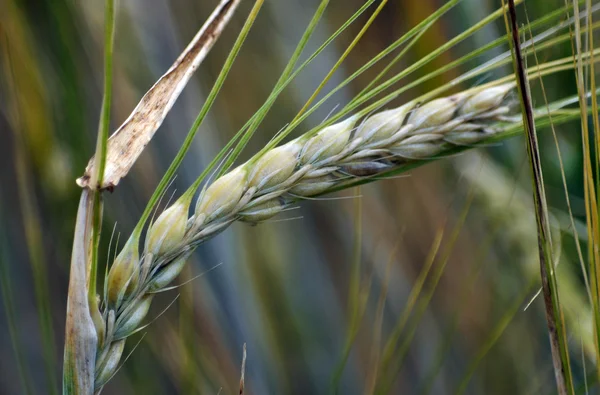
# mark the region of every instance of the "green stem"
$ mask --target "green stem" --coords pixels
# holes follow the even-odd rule
[[[101,191],[99,188],[103,181],[106,162],[106,156],[110,122],[110,116],[112,97],[112,77],[115,23],[115,0],[105,0],[105,34],[104,38],[105,42],[104,55],[104,90],[101,113],[95,156],[95,168],[98,172],[92,176],[92,183],[90,184],[94,190],[93,218],[92,227],[93,234],[91,264],[88,281],[88,298],[91,306],[96,306],[96,290],[98,259],[98,254],[101,230],[102,218],[102,204]]]

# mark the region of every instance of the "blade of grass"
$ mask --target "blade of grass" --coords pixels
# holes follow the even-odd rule
[[[485,344],[480,349],[474,358],[472,359],[467,368],[463,378],[456,389],[455,394],[464,394],[466,391],[470,380],[479,364],[500,338],[514,317],[520,310],[524,303],[538,284],[537,279],[533,279],[530,284],[521,295],[518,296],[515,301],[506,312],[491,332]]]
[[[242,360],[241,365],[241,369],[239,385],[239,395],[243,395],[244,394],[245,386],[245,376],[246,366],[247,350],[246,343],[244,343],[243,346]]]
[[[588,245],[588,263],[591,281],[592,295],[592,303],[594,314],[594,330],[597,353],[597,358],[600,357],[600,255],[598,249],[598,240],[600,240],[600,229],[595,181],[591,156],[592,146],[590,142],[590,132],[588,124],[588,108],[585,85],[583,57],[581,39],[578,35],[581,29],[580,24],[575,23],[575,37],[574,60],[576,73],[577,89],[580,100],[583,159],[584,197],[585,201],[586,221],[588,236],[590,241]],[[580,14],[578,4],[574,4],[574,10],[575,18]],[[597,128],[596,114],[594,114],[594,132],[598,135]],[[600,365],[596,364],[596,374],[600,379]],[[592,112],[597,110],[597,104],[595,109],[592,101]],[[595,84],[595,78],[591,81]]]
[[[385,267],[385,272],[381,289],[377,304],[373,328],[372,353],[370,357],[370,368],[367,373],[367,377],[365,381],[365,388],[363,392],[365,394],[373,394],[376,386],[380,366],[380,350],[381,336],[383,327],[384,311],[389,285],[389,280],[393,263],[401,243],[398,241],[392,249],[387,263]]]
[[[21,128],[21,118],[18,107],[11,108],[11,120],[13,124],[15,133],[14,145],[16,177],[26,242],[34,285],[34,291],[39,321],[39,327],[41,338],[43,359],[48,391],[52,394],[58,394],[58,385],[55,373],[56,360],[57,361],[50,303],[50,292],[47,281],[48,276],[46,268],[47,264],[44,258],[43,240],[37,207],[33,199],[31,174],[26,156],[25,144]],[[14,84],[14,73],[9,44],[6,40],[5,67],[9,74],[7,80],[8,90],[14,99],[13,103],[17,102],[17,93]]]
[[[514,0],[508,0],[508,15],[505,15],[505,20],[507,32],[512,38],[513,59],[521,105],[529,159],[534,193],[534,203],[537,223],[540,266],[545,307],[556,381],[559,394],[564,395],[573,393],[573,385],[566,336],[553,264],[552,247],[541,164],[533,111],[529,90],[528,82],[520,46],[519,30],[517,25],[515,5]]]
[[[412,322],[406,331],[403,330],[408,323],[408,313],[405,320],[395,328],[386,345],[381,370],[385,374],[378,384],[377,393],[389,393],[394,382],[399,373],[421,318],[425,312],[432,298],[446,266],[450,259],[451,254],[466,220],[474,196],[473,189],[471,189],[461,213],[450,234],[450,238],[445,246],[438,265],[434,269],[428,288],[421,297],[417,304],[415,316],[413,317]],[[402,343],[398,349],[397,344],[402,334],[404,334]],[[436,252],[439,247],[440,238],[437,242]],[[435,259],[435,255],[431,257]]]
[[[428,372],[424,377],[422,389],[419,394],[429,394],[432,388],[444,360],[452,345],[452,338],[458,327],[461,310],[460,307],[466,305],[471,294],[472,288],[480,273],[481,269],[486,262],[485,258],[489,252],[498,233],[501,229],[498,223],[486,237],[475,254],[476,258],[474,259],[475,263],[465,281],[460,295],[458,297],[457,309],[453,312],[450,324],[446,328],[443,341],[438,351],[434,362]]]
[[[600,224],[599,220],[600,198],[597,193],[597,189],[600,184],[600,162],[599,158],[600,150],[600,120],[598,114],[599,109],[597,95],[592,95],[591,99],[593,130],[594,144],[589,144],[585,151],[595,153],[595,184],[593,178],[589,179],[588,183],[590,186],[589,203],[592,220],[593,228],[589,234],[594,236],[591,239],[590,256],[593,257],[590,263],[593,263],[595,272],[600,273],[600,254],[599,250],[600,238]],[[592,15],[588,15],[588,33],[589,48],[592,50],[588,67],[590,79],[590,87],[591,91],[597,90],[594,56],[594,38],[591,30],[589,26],[593,26],[592,19]],[[600,357],[600,320],[599,316],[595,323],[596,327],[598,349],[596,357],[597,361]],[[600,378],[600,365],[596,364],[598,378]],[[589,0],[586,2],[588,10],[592,6]],[[598,304],[595,310],[598,314]]]
[[[38,315],[44,362],[44,368],[47,380],[47,389],[50,394],[58,394],[58,384],[56,380],[55,370],[57,361],[52,320],[52,312],[50,304],[50,290],[48,284],[47,264],[44,254],[44,244],[38,210],[33,201],[33,194],[24,150],[22,144],[18,143],[15,149],[18,186],[18,193],[20,200],[26,241],[34,284],[34,291]]]
[[[596,156],[600,153],[600,133],[597,132],[600,130],[600,120],[598,114],[598,102],[597,97],[592,97],[593,120],[595,140],[594,145]],[[594,37],[592,33],[591,26],[593,26],[593,15],[589,11],[592,7],[591,0],[586,0],[586,8],[588,12],[587,23],[587,37],[589,44],[588,51],[590,49],[594,50]],[[594,63],[594,54],[592,53],[590,65],[588,67],[589,74],[591,79],[590,88],[592,91],[596,90],[596,79]],[[600,182],[600,160],[595,160],[596,180],[596,189]],[[600,198],[598,198],[596,204],[600,206]]]
[[[412,312],[423,288],[426,280],[437,256],[443,236],[443,230],[439,230],[433,242],[422,269],[413,286],[409,295],[404,309],[398,318],[391,335],[389,337],[383,349],[383,355],[379,364],[379,370],[385,374],[396,348],[396,346]],[[381,382],[379,379],[374,392],[378,394]]]
[[[104,55],[104,71],[103,96],[99,126],[94,159],[94,167],[96,171],[92,174],[90,179],[91,189],[98,189],[102,184],[104,177],[104,172],[106,165],[107,142],[109,133],[112,96],[112,78],[114,43],[115,19],[115,0],[105,0],[105,14]]]
[[[582,275],[588,299],[591,306],[594,306],[594,299],[590,285],[579,238],[579,233],[576,226],[571,205],[571,201],[569,197],[569,190],[565,173],[563,160],[558,139],[554,125],[552,121],[552,115],[548,107],[548,119],[558,158],[562,183],[565,194],[565,201],[567,205],[567,210],[570,223],[570,229],[573,233],[573,238]],[[584,373],[585,388],[587,394],[587,375],[585,371],[585,357],[582,336],[581,340],[582,344],[582,358]],[[588,22],[587,29],[590,34],[593,30],[591,22],[593,13],[589,12],[592,4],[589,4],[588,11]],[[540,85],[545,103],[548,103],[543,78],[539,76]],[[590,63],[594,65],[594,55],[592,51],[590,55]],[[596,358],[600,357],[599,349],[596,345],[595,349],[596,353]],[[580,34],[578,30],[579,23],[577,18],[576,27],[576,34]],[[597,102],[597,96],[592,94],[592,101]],[[535,62],[538,63],[537,54],[534,49]],[[594,331],[596,340],[595,343],[598,344],[597,335],[598,331]],[[592,90],[595,90],[595,83],[592,79]],[[597,113],[597,108],[592,111],[593,115]],[[593,50],[593,40],[591,47]],[[598,315],[594,313],[594,318]]]
[[[8,250],[5,239],[4,233],[0,239],[0,287],[9,335],[15,358],[15,362],[23,393],[28,394],[33,394],[32,379],[25,363],[25,359],[21,345],[21,338],[17,325],[15,307],[19,307],[15,303],[13,297],[13,293],[11,285],[11,273],[9,267],[10,260],[8,256]],[[56,385],[54,389],[56,392]]]
[[[333,372],[330,388],[331,393],[339,393],[339,387],[343,373],[355,340],[358,334],[362,320],[366,311],[366,307],[370,292],[370,280],[365,283],[361,281],[362,237],[362,200],[360,197],[360,187],[356,187],[354,194],[356,198],[355,203],[355,211],[354,240],[353,244],[354,248],[349,285],[349,290],[348,311],[350,318],[348,330],[341,358]]]
[[[105,33],[104,40],[105,44],[104,53],[104,79],[103,96],[99,126],[96,146],[94,171],[91,176],[91,182],[93,193],[93,210],[91,264],[88,268],[87,276],[88,282],[88,298],[91,312],[98,311],[98,307],[96,287],[97,281],[98,255],[101,232],[103,204],[100,187],[103,183],[106,164],[107,147],[110,124],[110,118],[112,98],[112,80],[114,43],[115,19],[115,0],[105,0]]]
[[[449,325],[445,326],[444,335],[442,343],[438,348],[434,361],[431,365],[422,382],[422,389],[418,392],[421,394],[430,394],[433,386],[442,366],[444,360],[448,354],[452,345],[452,339],[455,334],[458,327],[461,309],[457,308],[453,313]],[[457,299],[458,301],[457,306],[464,306],[468,303],[468,299],[471,295],[472,288],[480,273],[481,268],[486,261],[483,259],[488,252],[494,238],[491,234],[484,243],[483,247],[477,255],[480,258],[475,260],[477,263],[471,270],[464,283],[461,293]]]
[[[565,195],[565,200],[567,207],[568,216],[573,234],[576,250],[587,294],[590,304],[593,304],[592,295],[581,247],[579,237],[572,210],[567,181],[564,168],[564,164],[557,135],[552,119],[552,114],[548,105],[548,101],[544,82],[542,76],[538,77],[544,103],[546,103],[548,120],[552,134],[557,153],[562,183]],[[534,46],[533,49],[533,53],[536,64],[540,64]],[[590,57],[590,61],[593,65],[593,52]],[[587,28],[591,33],[592,29],[591,24]],[[592,14],[590,11],[589,16],[589,20],[591,20]],[[528,30],[531,24],[526,24]],[[594,101],[597,96],[593,95]],[[530,36],[532,34],[529,29]]]

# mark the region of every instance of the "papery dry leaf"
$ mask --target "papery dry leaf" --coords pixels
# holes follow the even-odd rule
[[[143,150],[150,141],[194,72],[210,50],[227,24],[241,0],[222,0],[185,50],[166,73],[147,92],[127,119],[108,140],[106,164],[102,185],[93,185],[92,176],[94,172],[94,157],[91,158],[83,176],[77,179],[77,185],[91,189],[110,189],[116,186],[123,177],[125,177]]]

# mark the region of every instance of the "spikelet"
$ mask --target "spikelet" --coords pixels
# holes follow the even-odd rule
[[[135,301],[133,306],[129,310],[126,316],[121,317],[122,321],[117,323],[118,327],[114,335],[114,339],[120,339],[129,336],[141,323],[147,314],[149,310],[153,296],[153,294],[149,294],[136,301]]]
[[[322,193],[326,191],[335,185],[335,178],[330,175],[327,175],[315,178],[301,182],[294,186],[290,191],[293,195],[304,197],[307,197],[316,195]]]
[[[284,203],[278,198],[276,198],[250,208],[244,211],[240,212],[240,220],[245,222],[256,223],[266,220],[274,216],[282,211],[285,207]]]
[[[198,201],[195,210],[196,218],[203,218],[203,221],[209,221],[227,213],[236,206],[243,194],[247,185],[247,172],[244,168],[240,166],[216,180],[213,184],[208,187],[201,196]]]
[[[95,327],[98,341],[98,344],[101,345],[105,341],[106,331],[106,324],[99,308],[100,304],[100,299],[99,295],[96,295],[95,303],[89,303],[90,314]]]
[[[367,118],[357,129],[355,134],[355,138],[362,138],[364,142],[368,142],[372,140],[380,141],[391,137],[399,131],[405,122],[410,110],[414,107],[414,103],[412,102],[404,105],[398,108],[383,111],[375,114]]]
[[[439,98],[425,104],[417,108],[410,116],[407,122],[412,125],[416,129],[425,129],[441,125],[450,121],[453,117],[457,109],[457,102],[451,98]]]
[[[109,305],[114,308],[118,306],[124,297],[128,296],[138,283],[140,262],[138,249],[139,247],[139,240],[136,235],[132,235],[125,245],[123,249],[116,258],[109,271],[107,279],[107,298]]]
[[[353,116],[345,121],[326,127],[319,132],[314,137],[310,138],[303,148],[300,159],[303,164],[312,163],[324,158],[327,158],[339,154],[346,146],[350,138],[353,127],[357,120],[357,116]]]
[[[340,167],[340,171],[342,174],[346,174],[357,177],[366,177],[375,175],[383,172],[390,169],[391,165],[387,163],[381,162],[374,160],[368,161],[357,162],[345,163]]]
[[[468,98],[462,105],[459,112],[464,115],[470,115],[479,114],[499,107],[508,94],[514,89],[515,85],[513,82],[481,90]]]
[[[96,388],[102,387],[112,376],[115,372],[118,367],[120,359],[124,349],[125,344],[125,340],[119,340],[111,343],[110,347],[106,355],[101,363],[97,364],[97,372],[95,380],[95,384]]]
[[[193,195],[191,191],[185,194],[170,207],[166,209],[150,227],[147,234],[146,239],[145,251],[159,257],[173,250],[182,242],[186,228],[189,209]]]
[[[157,272],[153,277],[149,284],[149,291],[152,292],[160,291],[172,282],[181,272],[187,260],[191,254],[191,252],[188,252],[175,260],[165,265],[165,267],[160,268]]]
[[[435,143],[429,142],[422,142],[418,143],[406,144],[397,145],[389,149],[393,154],[403,158],[408,159],[418,160],[430,158],[435,156],[441,153],[444,149],[443,145]]]
[[[282,146],[274,148],[263,155],[255,164],[249,178],[249,186],[259,189],[267,189],[279,184],[288,179],[296,168],[298,155],[302,146],[298,144],[294,142]]]

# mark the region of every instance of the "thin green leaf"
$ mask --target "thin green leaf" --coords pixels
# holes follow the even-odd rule
[[[542,171],[533,110],[529,90],[529,85],[522,55],[514,0],[508,0],[508,16],[505,17],[507,33],[511,34],[512,39],[513,59],[522,112],[533,185],[533,197],[537,222],[539,254],[543,295],[546,309],[546,315],[556,381],[559,395],[573,394],[573,386],[565,327],[561,309],[555,273],[552,243]]]

